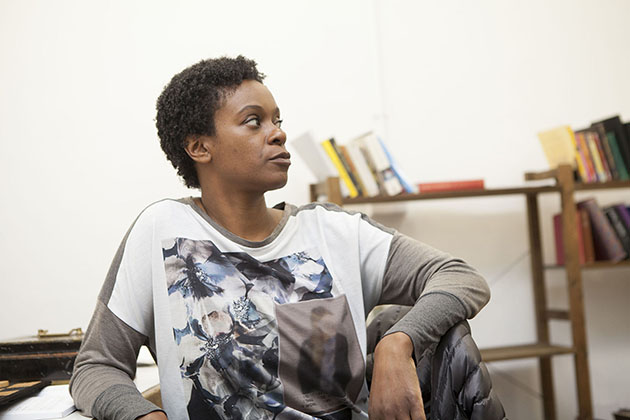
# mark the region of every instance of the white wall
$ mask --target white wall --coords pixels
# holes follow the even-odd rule
[[[39,328],[61,331],[87,325],[96,297],[110,261],[127,227],[145,205],[160,198],[196,194],[183,187],[159,148],[153,120],[155,99],[173,74],[204,57],[243,54],[257,60],[281,108],[289,138],[309,129],[320,139],[333,134],[342,142],[373,127],[384,137],[411,179],[419,181],[482,177],[490,187],[522,183],[522,172],[547,168],[535,132],[561,123],[579,127],[614,113],[630,120],[629,2],[623,0],[485,1],[476,2],[350,1],[212,2],[118,1],[106,2],[1,0],[0,7],[0,174],[2,193],[0,244],[2,281],[0,338],[32,334]],[[485,274],[494,290],[491,303],[472,323],[479,346],[529,342],[535,339],[523,199],[506,197],[408,204],[404,206],[361,208],[402,231],[468,260]],[[630,405],[630,304],[628,270],[604,270],[585,274],[584,284],[595,417],[608,418],[616,408]],[[534,361],[491,363],[494,384],[511,419],[541,419],[537,369]],[[574,418],[576,410],[571,357],[555,358],[559,419]],[[269,203],[285,200],[299,205],[307,201],[307,184],[313,180],[296,155],[288,186],[269,195]],[[558,198],[551,196],[542,200],[546,258],[553,258],[550,215],[558,209]],[[548,287],[554,307],[567,307],[562,273],[549,273]],[[630,199],[626,191],[597,194],[601,204]],[[560,342],[570,340],[566,325],[553,323],[554,338]]]

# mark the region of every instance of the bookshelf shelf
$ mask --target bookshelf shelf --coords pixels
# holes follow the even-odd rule
[[[578,191],[599,190],[606,189],[613,189],[630,188],[630,181],[612,181],[608,182],[594,183],[585,184],[579,183],[575,183],[575,190]]]
[[[630,268],[630,260],[625,260],[617,262],[602,261],[598,261],[593,263],[580,265],[580,268],[583,270],[600,269],[613,268],[619,268],[623,267]],[[545,265],[544,269],[552,269],[550,270],[559,269],[565,269],[565,265]]]
[[[571,347],[552,345],[544,343],[533,343],[533,344],[488,348],[480,350],[483,360],[487,362],[510,360],[528,358],[546,357],[556,355],[567,354],[571,354],[575,353],[575,349]]]
[[[481,349],[482,358],[489,362],[493,361],[532,358],[538,358],[543,398],[544,418],[548,420],[556,420],[556,415],[552,365],[552,356],[572,354],[574,361],[579,420],[593,420],[589,364],[588,359],[581,272],[590,269],[611,269],[630,268],[630,260],[616,263],[599,261],[588,265],[580,265],[579,258],[577,230],[563,229],[564,255],[565,266],[545,265],[543,261],[538,199],[539,194],[560,194],[563,226],[573,226],[576,219],[575,192],[617,189],[630,189],[630,181],[620,181],[586,184],[574,183],[572,167],[563,165],[556,169],[538,173],[525,173],[525,180],[555,180],[555,185],[433,193],[407,194],[348,199],[342,197],[338,178],[330,178],[325,182],[310,186],[311,200],[315,201],[323,195],[331,202],[341,205],[393,203],[410,201],[515,195],[524,195],[527,211],[527,220],[531,258],[531,267],[537,337],[537,343],[485,349]],[[563,269],[567,278],[568,310],[548,309],[545,283],[545,273],[546,269]],[[572,346],[551,345],[549,323],[552,319],[569,322],[572,334]]]

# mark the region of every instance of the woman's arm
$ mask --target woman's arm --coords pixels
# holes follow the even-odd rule
[[[460,321],[474,317],[487,303],[490,297],[490,290],[484,278],[473,268],[462,260],[406,236],[397,233],[393,237],[383,279],[379,304],[393,303],[414,306],[411,310],[384,335],[396,332],[402,332],[408,335],[414,345],[414,356],[419,359],[424,351],[432,344],[437,342],[450,328]]]
[[[75,361],[74,369],[70,384],[70,391],[75,401],[76,407],[85,414],[100,419],[114,419],[123,418],[134,419],[160,408],[143,398],[131,379],[135,376],[137,355],[142,344],[148,339],[127,325],[112,313],[103,302],[99,301],[85,336],[79,353]]]
[[[454,325],[461,320],[474,317],[489,299],[490,292],[486,283],[479,273],[463,261],[396,232],[392,240],[382,284],[380,304],[393,303],[414,306],[405,316],[388,331],[376,347],[370,397],[370,418],[381,419],[425,419],[420,385],[417,378],[415,362],[431,344],[436,343]]]
[[[141,216],[134,223],[125,236],[113,260],[98,298],[95,310],[75,362],[70,385],[70,391],[75,401],[77,408],[85,414],[101,419],[133,419],[160,409],[142,397],[132,380],[135,376],[137,356],[141,346],[147,343],[153,327],[152,284],[150,255],[152,243],[153,222],[151,218],[145,218]]]

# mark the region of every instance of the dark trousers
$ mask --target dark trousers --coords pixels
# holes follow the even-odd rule
[[[427,419],[438,420],[502,420],[506,418],[502,404],[493,390],[490,376],[471,335],[470,326],[465,320],[454,326],[442,337],[440,341],[427,349],[417,360],[417,372],[421,387],[422,395]],[[370,383],[373,365],[373,353],[377,343],[387,331],[391,327],[409,311],[410,307],[391,305],[379,312],[371,321],[367,328],[368,359],[366,373],[368,384]]]

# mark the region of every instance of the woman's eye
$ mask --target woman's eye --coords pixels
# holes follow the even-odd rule
[[[282,119],[279,119],[275,121],[275,125],[279,128],[281,128],[283,121]]]
[[[257,117],[251,117],[245,121],[245,124],[249,126],[258,127],[260,126],[260,119]]]

